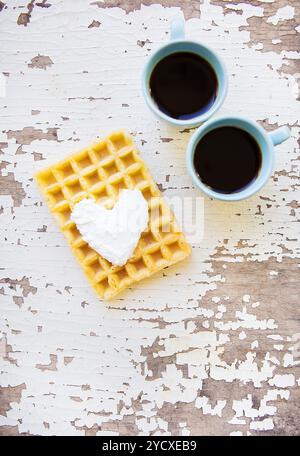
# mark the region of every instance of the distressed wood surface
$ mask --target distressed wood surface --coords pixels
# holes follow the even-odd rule
[[[300,379],[299,358],[300,321],[299,310],[299,207],[299,57],[300,33],[298,0],[233,1],[227,0],[173,0],[33,1],[29,3],[13,0],[0,3],[0,75],[1,79],[0,186],[0,227],[1,237],[0,288],[1,313],[0,354],[0,434],[67,435],[215,435],[295,435],[300,433],[299,394]],[[177,130],[155,119],[143,103],[140,87],[140,75],[148,55],[169,37],[169,21],[176,15],[185,15],[187,35],[216,49],[226,62],[230,81],[228,97],[219,114],[242,114],[259,121],[268,131],[286,123],[291,126],[292,138],[277,148],[274,172],[266,187],[248,201],[226,204],[204,198],[204,236],[193,240],[192,258],[136,286],[109,305],[98,300],[90,289],[32,180],[33,172],[115,129],[126,128],[133,136],[166,198],[177,196],[200,197],[186,173],[184,154],[191,132]]]

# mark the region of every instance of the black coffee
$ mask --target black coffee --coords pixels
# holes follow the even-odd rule
[[[249,185],[257,176],[261,167],[262,159],[260,148],[251,135],[242,129],[228,126],[218,128],[207,133],[199,142],[196,147],[194,157],[194,167],[201,181],[210,188],[221,193],[233,193],[241,190]]]
[[[150,78],[150,88],[152,97],[160,110],[172,118],[184,120],[198,116],[210,109],[216,99],[218,88],[218,84],[216,75],[212,67],[207,61],[196,54],[189,52],[179,52],[169,55],[158,62],[153,71]]]

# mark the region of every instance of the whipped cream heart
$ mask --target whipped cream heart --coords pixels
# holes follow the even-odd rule
[[[94,250],[113,264],[120,266],[124,265],[133,254],[142,233],[147,227],[149,215],[148,214],[148,204],[140,190],[136,189],[132,190],[121,190],[119,198],[112,209],[107,209],[95,203],[93,199],[83,199],[74,206],[71,216],[83,238]]]

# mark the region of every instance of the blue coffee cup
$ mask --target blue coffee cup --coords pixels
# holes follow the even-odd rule
[[[238,201],[250,197],[261,189],[270,177],[272,173],[274,158],[274,146],[279,145],[290,137],[290,130],[287,126],[283,126],[271,132],[266,132],[260,125],[253,121],[244,117],[223,117],[209,120],[205,124],[198,128],[191,138],[187,147],[186,160],[187,169],[192,179],[197,187],[208,196],[214,198],[225,201]],[[247,187],[233,193],[221,193],[211,188],[202,182],[195,169],[194,164],[194,156],[197,145],[206,134],[220,127],[234,127],[242,129],[253,137],[260,149],[262,160],[261,166],[257,176]],[[236,169],[237,174],[240,171]]]
[[[224,101],[227,93],[228,81],[226,70],[222,62],[215,52],[206,46],[194,41],[185,40],[184,21],[181,19],[176,19],[171,22],[171,41],[158,49],[151,55],[147,62],[143,73],[142,82],[142,89],[145,100],[149,107],[156,116],[176,126],[187,128],[198,126],[204,122],[214,114],[220,107]],[[205,60],[210,64],[214,71],[217,79],[218,85],[216,97],[213,104],[204,112],[194,117],[185,120],[173,118],[160,110],[151,95],[150,84],[151,75],[156,65],[164,58],[170,55],[179,52],[188,52],[196,54]]]

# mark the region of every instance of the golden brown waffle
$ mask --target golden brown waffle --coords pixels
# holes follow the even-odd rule
[[[139,154],[130,136],[122,131],[117,131],[98,142],[37,173],[34,178],[42,191],[48,203],[50,210],[57,221],[61,230],[65,235],[75,256],[83,269],[88,279],[98,295],[105,299],[110,299],[116,295],[122,290],[129,287],[134,283],[152,274],[185,258],[190,254],[190,247],[183,234],[178,228],[173,214],[163,199],[146,166]],[[112,207],[118,198],[119,191],[126,188],[130,189],[139,188],[143,194],[149,205],[149,227],[141,236],[132,258],[123,266],[114,266],[95,251],[83,240],[74,222],[70,220],[71,211],[76,203],[84,198],[91,197],[107,207]]]

